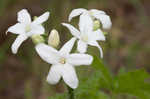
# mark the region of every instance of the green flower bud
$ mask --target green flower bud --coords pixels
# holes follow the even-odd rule
[[[93,30],[95,31],[101,27],[101,25],[99,21],[97,20],[95,20],[94,23]]]
[[[33,20],[35,20],[39,17],[35,16],[34,15]]]
[[[56,48],[59,44],[60,43],[60,39],[59,34],[57,30],[53,29],[50,34],[48,40],[48,45],[49,45]]]
[[[33,42],[35,45],[40,43],[44,43],[45,41],[43,37],[41,35],[35,34],[36,35],[32,35],[32,37],[31,37]]]
[[[108,33],[109,32],[104,32],[102,33],[106,36]]]

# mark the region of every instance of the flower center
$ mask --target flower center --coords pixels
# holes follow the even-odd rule
[[[26,33],[27,32],[30,32],[31,30],[30,24],[29,26],[28,24],[25,28]]]
[[[85,35],[81,37],[81,40],[85,42],[89,41],[88,40],[88,36],[86,35]]]
[[[66,59],[62,57],[61,59],[60,57],[59,63],[64,64],[66,63]]]

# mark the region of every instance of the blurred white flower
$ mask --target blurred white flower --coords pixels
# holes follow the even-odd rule
[[[36,50],[40,57],[45,61],[50,64],[52,64],[51,68],[47,77],[47,79],[48,83],[53,84],[54,84],[58,83],[61,77],[62,77],[65,83],[70,87],[74,89],[77,88],[78,84],[78,79],[75,71],[74,66],[85,65],[90,65],[92,63],[93,59],[93,57],[87,54],[79,54],[73,53],[75,54],[68,54],[70,53],[75,42],[76,38],[73,38],[70,40],[58,51],[52,47],[47,45],[43,43],[41,43],[36,45]]]
[[[67,27],[70,31],[72,35],[79,39],[77,47],[77,50],[81,53],[85,53],[87,51],[87,47],[88,45],[95,46],[99,48],[100,52],[101,55],[99,56],[103,57],[103,54],[102,49],[99,45],[97,41],[98,40],[104,41],[105,39],[105,37],[100,29],[98,29],[95,31],[93,31],[93,22],[89,15],[86,13],[82,13],[84,14],[80,15],[79,28],[80,31],[79,32],[76,28],[69,24],[63,23],[62,24],[62,25]]]
[[[24,9],[18,12],[18,23],[17,23],[14,25],[8,28],[7,32],[5,33],[10,32],[12,32],[14,34],[18,34],[18,36],[14,42],[11,47],[13,53],[16,54],[20,45],[29,37],[33,36],[31,35],[40,34],[44,34],[45,30],[43,26],[42,27],[42,23],[46,21],[47,20],[49,16],[49,12],[47,12],[37,18],[32,22],[31,20],[31,16],[30,15],[26,9]]]
[[[86,13],[91,16],[92,19],[96,19],[100,21],[101,22],[104,29],[110,29],[112,24],[111,21],[110,17],[103,11],[95,9],[88,10],[81,8],[76,9],[72,10],[72,11],[69,16],[69,19],[67,20],[71,21],[72,19],[73,18],[77,16],[82,15],[84,13]]]

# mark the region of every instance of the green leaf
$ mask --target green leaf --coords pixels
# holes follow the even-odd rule
[[[99,70],[95,70],[95,71],[90,73],[90,75],[86,76],[88,75],[81,76],[83,75],[79,76],[79,78],[80,82],[78,87],[75,91],[75,93],[76,99],[110,99],[108,95],[105,93],[100,91],[100,89],[104,87],[106,85],[104,84],[103,83],[103,79],[101,79],[101,72],[100,74]]]
[[[98,99],[110,99],[110,97],[104,93],[102,92],[100,92],[96,95],[98,95]]]
[[[92,65],[97,71],[98,69],[101,74],[101,77],[104,81],[105,85],[107,85],[107,86],[111,91],[113,87],[113,85],[112,87],[113,79],[112,74],[111,73],[105,65],[104,67],[104,65],[100,59],[101,58],[96,57],[98,56],[92,56],[94,57],[94,61],[93,61]]]
[[[128,72],[123,74],[119,74],[116,78],[114,82],[115,87],[114,91],[117,93],[122,93],[129,94],[139,97],[141,99],[150,99],[150,84],[147,82],[145,80],[150,77],[150,76],[145,70],[141,69],[142,70],[131,71],[133,72]]]
[[[88,91],[86,92],[81,94],[77,96],[76,95],[76,99],[110,99],[110,97],[106,94],[100,91],[93,91],[92,93]]]

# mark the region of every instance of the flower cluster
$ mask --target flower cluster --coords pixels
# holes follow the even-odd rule
[[[97,41],[105,41],[105,37],[101,29],[100,28],[100,24],[102,24],[103,29],[109,29],[111,26],[111,21],[109,16],[104,12],[99,10],[93,9],[88,11],[88,10],[81,8],[72,11],[69,17],[68,21],[70,22],[73,17],[80,16],[79,21],[79,30],[77,29],[73,26],[67,23],[62,23],[62,25],[68,28],[73,36],[70,40],[63,45],[59,51],[55,49],[59,44],[60,40],[57,30],[52,30],[48,39],[47,43],[45,43],[45,39],[41,36],[45,33],[45,29],[42,24],[46,21],[47,21],[50,14],[51,13],[47,12],[31,21],[31,17],[27,10],[25,9],[22,10],[18,12],[18,20],[17,18],[18,23],[8,28],[7,32],[10,32],[14,34],[18,34],[18,35],[11,48],[13,53],[16,54],[20,45],[27,39],[30,37],[35,44],[35,47],[36,51],[41,58],[46,62],[50,64],[52,64],[50,71],[47,77],[47,79],[48,83],[53,84],[54,84],[58,83],[61,78],[63,78],[64,82],[70,87],[74,89],[77,88],[78,84],[78,80],[74,67],[76,66],[85,65],[89,65],[92,63],[93,59],[92,55],[86,54],[88,45],[95,46],[100,50],[100,56],[103,57],[103,53],[101,48]],[[78,40],[77,47],[77,49],[79,53],[69,53],[71,52],[76,40]]]

